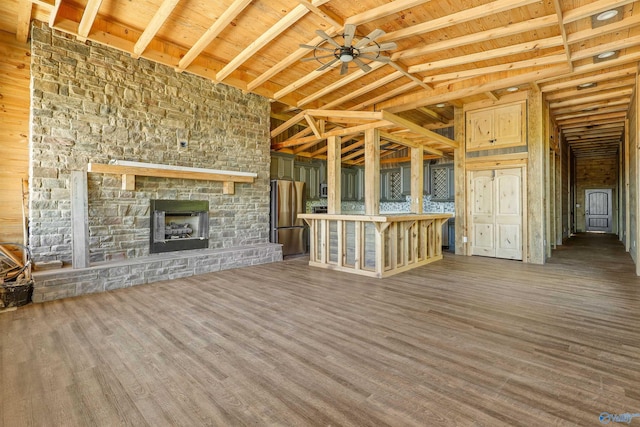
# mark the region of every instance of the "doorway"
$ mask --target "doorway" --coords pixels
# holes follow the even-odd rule
[[[590,189],[585,191],[585,230],[588,232],[599,232],[612,233],[612,189]]]
[[[471,254],[476,255],[517,260],[523,260],[523,225],[522,168],[513,168],[509,169],[483,170],[470,171],[471,222]]]

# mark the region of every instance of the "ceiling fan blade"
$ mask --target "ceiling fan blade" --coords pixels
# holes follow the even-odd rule
[[[336,62],[340,60],[338,58],[334,58],[334,59],[323,65],[317,69],[316,70],[316,71],[320,71],[324,70],[328,68]]]
[[[370,34],[358,41],[358,43],[353,47],[358,48],[364,46],[369,43],[374,41],[385,33],[383,30],[379,29],[374,29]]]
[[[352,24],[346,24],[344,30],[344,45],[347,46],[351,46],[355,34],[356,26]]]
[[[316,34],[322,38],[327,42],[338,48],[340,48],[342,47],[325,32],[322,30],[316,30]]]
[[[377,61],[385,63],[389,63],[391,60],[391,58],[383,56],[362,55],[361,55],[359,55],[359,58],[363,58],[365,59]]]
[[[302,44],[300,44],[299,47],[302,48],[312,49],[317,50],[321,50],[333,52],[335,49],[333,48],[329,48],[317,46]]]
[[[376,45],[371,46],[360,49],[358,50],[362,53],[373,52],[396,49],[397,47],[396,43],[391,42],[389,43],[385,43],[378,46]]]
[[[362,71],[366,73],[372,70],[372,68],[368,65],[363,62],[358,58],[354,58],[353,62],[354,62],[359,66]]]
[[[348,70],[348,64],[347,62],[343,62],[341,66],[340,73],[340,75],[344,75],[347,74]]]
[[[313,57],[303,58],[299,61],[303,62],[307,62],[325,58],[334,57],[335,59],[335,55],[331,54],[329,55],[315,56]]]

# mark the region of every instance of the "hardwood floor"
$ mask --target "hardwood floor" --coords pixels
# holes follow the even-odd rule
[[[512,261],[448,255],[441,261],[386,279],[374,279],[307,267],[304,257],[275,264],[233,270],[29,306],[0,315],[0,424],[6,426],[38,425],[79,426],[148,425],[152,426],[321,425],[395,426],[484,425],[599,425],[599,413],[640,413],[640,283],[628,254],[612,235],[580,235],[558,250],[545,267]]]

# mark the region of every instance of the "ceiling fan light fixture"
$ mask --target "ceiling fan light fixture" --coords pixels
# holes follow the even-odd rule
[[[617,53],[614,51],[606,51],[608,52],[603,52],[597,55],[597,58],[600,59],[604,59],[609,58],[615,55]]]
[[[595,17],[599,21],[605,21],[610,19],[618,15],[618,10],[614,9],[613,9],[602,12]]]
[[[597,86],[597,83],[593,82],[586,82],[588,83],[583,83],[579,85],[578,84],[578,89],[584,89],[593,87]]]
[[[339,57],[340,61],[344,63],[346,63],[351,61],[355,58],[354,57],[352,54],[348,53],[341,53]]]

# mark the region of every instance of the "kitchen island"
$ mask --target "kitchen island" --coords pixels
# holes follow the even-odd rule
[[[370,215],[320,214],[299,214],[310,227],[310,258],[309,265],[379,278],[386,277],[442,259],[442,224],[453,215],[449,213],[431,213],[419,214],[407,213]]]

